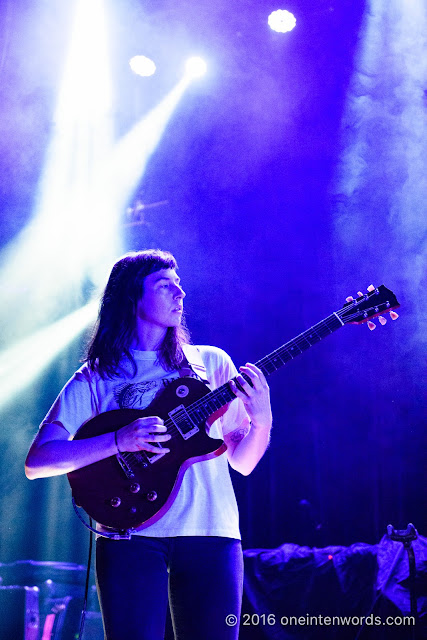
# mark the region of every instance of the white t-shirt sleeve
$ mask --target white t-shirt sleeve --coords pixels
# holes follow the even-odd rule
[[[80,427],[80,426],[99,413],[97,405],[96,398],[90,379],[84,367],[76,372],[66,384],[59,394],[40,426],[47,423],[54,423],[62,425],[73,436]]]
[[[238,372],[230,356],[223,350],[216,347],[199,346],[201,355],[206,367],[208,379],[210,383],[210,387],[214,389],[224,384],[236,376]],[[243,403],[240,399],[236,398],[227,407],[226,411],[218,420],[221,431],[223,436],[237,429],[245,427],[250,427],[250,421]]]

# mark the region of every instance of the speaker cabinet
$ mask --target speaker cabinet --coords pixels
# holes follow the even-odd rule
[[[18,586],[11,585],[9,586],[0,586],[0,610],[1,614],[0,635],[0,640],[38,640],[39,636],[39,587]]]

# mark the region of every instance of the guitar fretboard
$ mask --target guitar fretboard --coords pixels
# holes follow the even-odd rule
[[[333,313],[325,319],[286,343],[254,364],[267,376],[273,373],[321,340],[330,335],[344,325],[344,324],[337,314]],[[233,400],[235,396],[231,390],[227,382],[186,408],[186,410],[192,420],[197,424],[205,421],[214,413]],[[251,379],[244,374],[241,374],[249,383]],[[232,379],[236,382],[236,378]]]

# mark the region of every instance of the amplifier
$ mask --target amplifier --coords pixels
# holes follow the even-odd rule
[[[38,640],[39,634],[39,588],[35,587],[8,585],[10,586],[0,586],[0,610],[1,614],[0,635],[0,640]]]

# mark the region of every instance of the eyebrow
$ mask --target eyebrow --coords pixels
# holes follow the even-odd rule
[[[167,281],[168,282],[172,281],[176,283],[179,283],[180,281],[180,277],[178,276],[175,277],[177,278],[174,278],[166,276],[159,276],[155,281],[155,283],[159,282],[163,280]]]

